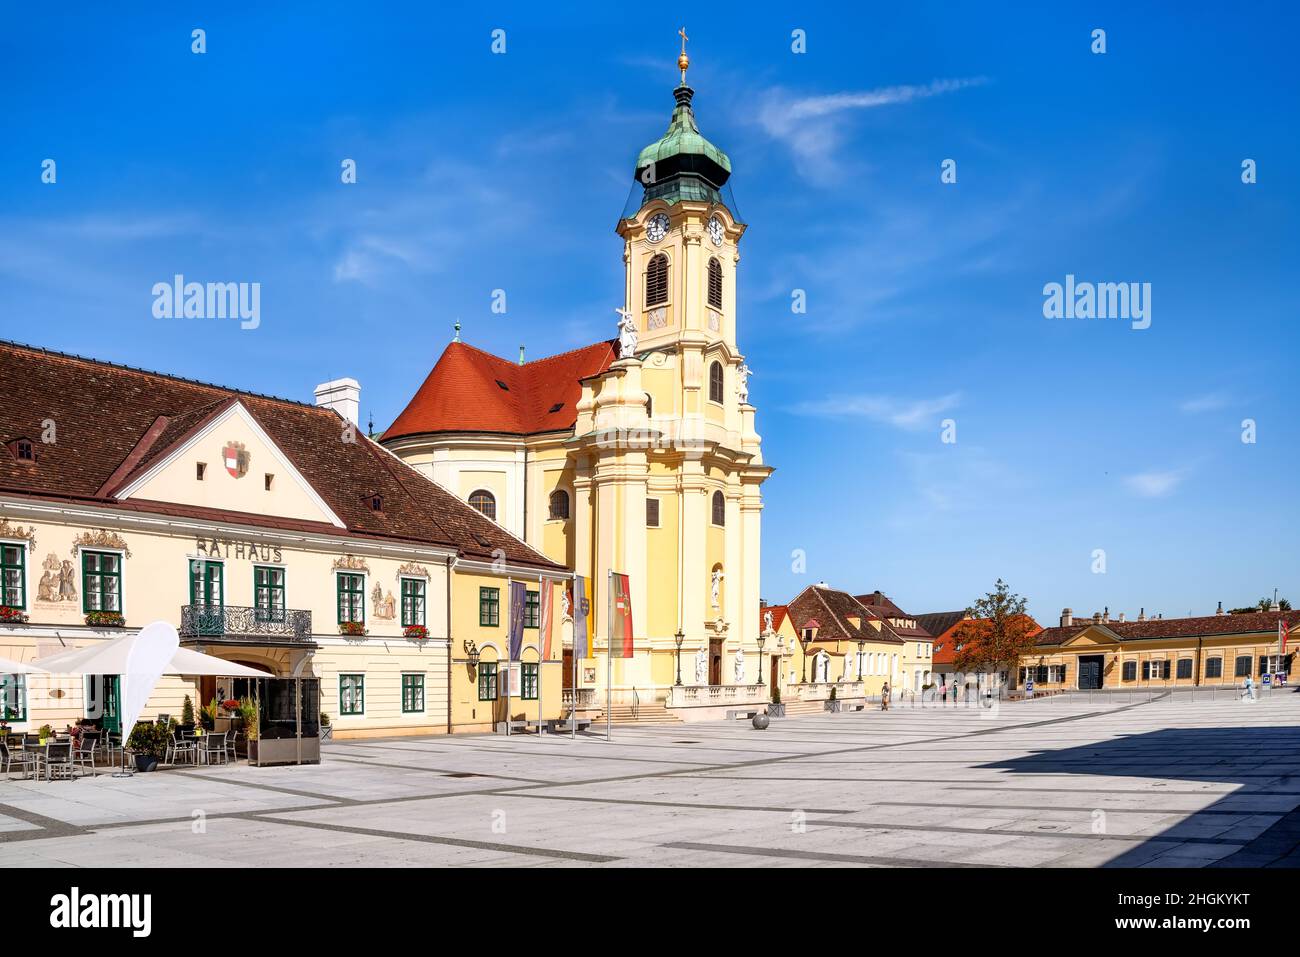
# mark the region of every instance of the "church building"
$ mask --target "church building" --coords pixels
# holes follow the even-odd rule
[[[616,338],[525,364],[494,356],[455,338],[380,442],[390,451],[550,558],[587,580],[593,655],[578,663],[578,689],[604,689],[609,573],[627,574],[631,591],[634,655],[612,663],[614,700],[664,700],[679,676],[683,685],[758,685],[762,667],[759,634],[762,484],[772,470],[764,464],[748,389],[749,369],[740,350],[737,296],[741,240],[745,232],[730,194],[731,161],[702,135],[696,122],[684,40],[673,110],[666,133],[641,151],[632,170],[634,193],[615,230],[622,241],[625,282]],[[570,616],[565,625],[566,647],[572,638]]]

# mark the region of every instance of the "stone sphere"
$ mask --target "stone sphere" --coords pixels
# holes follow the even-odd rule
[[[770,721],[769,716],[765,713],[757,713],[752,720],[752,726],[758,730],[764,730],[768,728]]]

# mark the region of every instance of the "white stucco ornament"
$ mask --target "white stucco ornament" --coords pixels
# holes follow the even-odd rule
[[[619,333],[619,359],[634,358],[638,343],[638,333],[632,312],[624,308],[617,308],[613,310],[621,317],[618,325]]]
[[[697,652],[696,657],[696,685],[704,685],[708,683],[708,669],[707,652],[705,648],[701,647]]]

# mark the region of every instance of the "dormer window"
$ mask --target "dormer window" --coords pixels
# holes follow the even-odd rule
[[[500,389],[504,391],[509,391],[509,386],[503,381],[499,379],[496,379],[495,382]]]
[[[35,461],[35,454],[33,445],[31,441],[26,439],[19,439],[16,443],[16,455],[19,460],[26,461]]]
[[[383,511],[383,497],[380,495],[372,495],[369,500],[371,510],[377,512]]]
[[[548,411],[551,414],[558,412],[563,408],[564,404],[563,402],[558,402],[553,404]]]

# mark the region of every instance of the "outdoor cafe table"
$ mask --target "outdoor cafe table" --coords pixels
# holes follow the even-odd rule
[[[52,744],[72,743],[71,737],[67,735],[46,738],[43,742],[32,742],[24,741],[23,750],[38,756],[38,761],[34,764],[31,774],[33,780],[35,780],[40,766],[44,764],[46,780],[51,782],[52,778],[51,773],[52,769],[48,757],[48,747]]]

